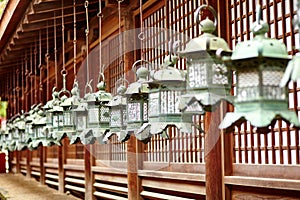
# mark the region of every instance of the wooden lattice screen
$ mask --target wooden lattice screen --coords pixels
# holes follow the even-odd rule
[[[199,30],[195,22],[194,16],[194,12],[202,2],[189,0],[188,1],[172,0],[167,3],[160,1],[156,6],[157,9],[148,11],[143,14],[143,24],[145,28],[149,27],[153,27],[150,32],[145,31],[146,35],[144,40],[145,45],[142,51],[145,55],[145,59],[154,63],[158,66],[162,64],[168,50],[168,41],[175,41],[180,40],[183,49],[186,43],[192,38],[199,36]],[[204,163],[204,134],[196,130],[189,134],[179,132],[176,128],[169,128],[168,131],[169,139],[167,140],[158,135],[154,136],[147,145],[145,151],[145,161],[150,162],[196,163]],[[203,126],[203,116],[195,116],[194,122]],[[180,69],[185,69],[184,59],[180,59],[176,67]]]
[[[299,164],[299,130],[290,127],[284,122],[279,120],[274,127],[270,127],[272,132],[266,134],[256,133],[250,125],[246,123],[237,128],[234,134],[234,163],[271,164]],[[263,10],[263,20],[268,21],[270,28],[269,37],[276,38],[285,43],[290,54],[294,54],[296,48],[299,48],[299,35],[298,30],[295,31],[292,24],[295,12],[297,1],[291,0],[264,0],[259,2],[261,3]],[[250,31],[250,27],[255,18],[255,6],[256,1],[244,0],[237,1],[231,0],[228,6],[230,21],[229,35],[231,36],[229,42],[233,48],[233,50],[237,42],[250,39],[254,36]],[[289,108],[299,113],[299,106],[298,102],[299,88],[296,83],[291,83],[289,86]]]

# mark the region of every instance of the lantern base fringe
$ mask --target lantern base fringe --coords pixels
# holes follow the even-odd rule
[[[161,134],[162,137],[168,139],[169,139],[169,137],[166,132],[165,130],[169,127],[172,126],[176,127],[179,131],[186,133],[191,133],[192,131],[192,124],[190,123],[179,122],[175,123],[156,122],[155,122],[150,122],[152,123],[147,123],[143,124],[141,128],[135,133],[135,137],[139,140],[144,141],[148,141],[150,139],[152,135]]]
[[[179,109],[183,112],[195,112],[198,114],[204,114],[206,110],[210,112],[215,110],[217,106],[221,101],[221,100],[225,100],[230,103],[234,102],[233,101],[233,97],[229,95],[229,93],[226,95],[223,91],[219,94],[217,94],[209,92],[201,92],[203,93],[193,94],[188,94],[181,96],[179,105]],[[198,105],[194,103],[198,102]],[[191,110],[188,108],[191,107]],[[225,92],[225,87],[224,90]]]
[[[252,125],[258,128],[268,127],[270,125],[274,124],[276,120],[281,119],[293,126],[299,127],[300,125],[297,115],[292,111],[287,110],[285,111],[279,110],[281,111],[272,111],[260,109],[248,112],[236,113],[232,112],[226,113],[225,117],[219,126],[220,129],[230,129],[233,125],[238,126],[242,123],[246,121],[249,121],[251,125]],[[230,131],[225,131],[228,132]]]
[[[116,135],[118,139],[119,142],[123,142],[127,141],[130,137],[130,133],[129,135],[128,132],[125,130],[119,130],[121,131],[111,132],[113,131],[107,132],[102,141],[102,142],[106,144],[113,135]]]

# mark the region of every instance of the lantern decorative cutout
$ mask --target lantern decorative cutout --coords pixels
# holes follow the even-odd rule
[[[9,146],[12,140],[11,127],[12,126],[10,122],[8,121],[7,120],[6,128],[4,134],[4,143],[2,148],[5,150],[9,150]]]
[[[284,71],[289,60],[289,58],[286,47],[283,43],[275,39],[268,38],[264,35],[269,31],[269,25],[261,20],[261,10],[259,7],[256,18],[260,21],[255,22],[251,30],[254,35],[254,39],[247,41],[238,43],[235,50],[232,55],[227,61],[229,66],[236,70],[237,81],[236,90],[237,94],[234,103],[235,108],[234,112],[227,113],[220,125],[220,129],[227,129],[232,128],[233,125],[238,125],[247,120],[261,131],[268,131],[268,126],[274,123],[278,119],[282,119],[296,126],[300,126],[296,114],[288,109],[288,96],[287,87],[281,88],[279,85],[284,73]]]
[[[281,81],[280,86],[285,88],[290,81],[296,82],[299,78],[300,80],[300,49],[299,47],[298,51],[291,61],[289,62],[284,75]],[[300,3],[298,0],[297,2],[297,10],[298,10],[295,18],[293,22],[294,26],[299,29],[300,27]],[[299,40],[300,42],[300,37]]]
[[[229,99],[232,81],[232,74],[231,70],[227,68],[220,58],[216,57],[216,53],[220,48],[225,55],[232,54],[225,40],[213,34],[217,25],[217,18],[216,11],[211,6],[203,5],[196,10],[195,15],[197,21],[200,25],[202,33],[199,37],[191,39],[187,44],[185,49],[177,54],[186,58],[187,70],[187,86],[186,84],[187,94],[182,96],[180,102],[179,109],[184,112],[194,114],[204,114],[205,111],[212,111],[222,99]],[[199,13],[204,9],[209,9],[214,16],[214,22],[207,18],[199,23]]]
[[[126,131],[127,119],[127,113],[126,108],[127,104],[125,95],[126,89],[126,87],[122,85],[123,86],[118,87],[117,91],[117,95],[113,97],[111,101],[108,103],[110,114],[110,120],[109,127],[110,131],[106,134],[103,140],[103,142],[107,142],[110,137],[115,133],[117,135],[118,139],[118,140],[122,142],[127,140],[129,135],[128,135]]]
[[[72,96],[68,98],[64,99],[64,98],[61,99],[62,101],[60,105],[63,109],[63,121],[64,127],[63,125],[63,130],[57,132],[56,137],[56,138],[59,142],[64,136],[68,136],[72,141],[72,137],[75,135],[76,131],[76,128],[74,114],[73,108],[74,110],[79,104],[79,94],[78,83],[74,81],[73,88],[71,91]]]
[[[5,149],[12,152],[13,151],[15,150],[15,143],[14,138],[15,126],[13,122],[14,122],[14,117],[10,119],[7,124],[8,124],[7,128],[8,126],[6,137],[6,142]]]
[[[148,122],[148,98],[149,90],[147,81],[147,77],[149,73],[149,70],[143,65],[141,65],[136,71],[136,73],[137,81],[130,84],[129,84],[125,94],[127,101],[126,114],[127,112],[127,126],[126,131],[128,135],[132,131],[135,135],[139,129],[143,124]],[[149,64],[149,62],[142,60],[138,60],[133,64],[132,69],[134,69],[136,64],[141,63],[139,62],[144,62]],[[128,136],[124,136],[122,137],[129,138]]]
[[[139,130],[136,135],[137,139],[138,139],[146,143],[146,142],[150,141],[151,135],[160,134],[165,138],[169,138],[165,130],[170,126],[175,126],[180,130],[184,132],[188,133],[192,132],[192,115],[185,115],[179,111],[179,99],[181,95],[185,94],[186,86],[186,74],[184,71],[176,69],[175,67],[178,57],[170,54],[170,55],[166,57],[162,66],[160,69],[151,73],[151,80],[148,82],[149,86],[149,108],[148,112],[149,118],[149,122],[144,124]]]

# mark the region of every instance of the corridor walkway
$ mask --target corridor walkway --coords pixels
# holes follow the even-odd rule
[[[56,190],[40,184],[40,183],[32,179],[27,178],[24,176],[20,174],[0,174],[0,194],[1,192],[0,198],[1,200],[5,199],[10,200],[63,200],[61,199],[68,200],[79,200],[79,199],[72,196],[60,193]]]

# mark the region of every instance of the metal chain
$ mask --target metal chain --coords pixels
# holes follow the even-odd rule
[[[118,23],[119,38],[118,36],[119,42],[118,40],[119,44],[119,49],[118,54],[119,54],[118,56],[120,60],[119,65],[122,67],[121,65],[123,65],[123,70],[124,78],[125,80],[125,66],[123,62],[122,53],[123,47],[122,42],[121,27],[121,3],[124,1],[122,0],[117,0],[118,2],[118,22],[119,24]],[[124,83],[125,85],[125,82]]]
[[[87,73],[86,77],[87,81],[87,86],[89,82],[89,54],[88,56],[89,52],[89,23],[88,10],[88,6],[89,2],[86,0],[85,2],[86,18],[86,31],[85,29],[86,37],[86,69]]]
[[[99,76],[103,73],[102,70],[102,16],[103,18],[102,9],[102,0],[99,0],[99,13],[97,15],[99,19]]]
[[[62,16],[61,15],[62,25],[62,56],[63,64],[61,74],[63,77],[63,86],[61,91],[66,91],[66,80],[67,72],[65,66],[65,44],[64,42],[65,34],[64,17],[64,5],[63,0],[62,1],[62,8],[61,12]]]
[[[54,49],[55,65],[55,87],[58,87],[58,81],[57,72],[58,70],[57,67],[58,69],[57,64],[57,41],[56,36],[57,38],[56,27],[56,14],[54,11]]]
[[[37,83],[37,52],[38,54],[37,49],[37,41],[35,41],[34,54],[34,102],[37,103],[38,103],[38,98],[37,100],[38,96]]]
[[[140,11],[140,32],[138,36],[138,37],[141,42],[141,59],[144,60],[145,53],[144,49],[144,45],[145,35],[144,31],[143,18],[143,13],[142,4],[143,4],[142,0],[140,0],[140,9],[139,7]]]
[[[40,75],[39,90],[39,99],[41,103],[42,99],[42,95],[43,91],[42,78],[43,78],[42,75],[43,70],[42,63],[42,41],[41,43],[42,38],[41,33],[41,29],[39,32],[39,63]]]
[[[76,58],[77,60],[77,36],[76,31],[77,33],[76,26],[76,0],[74,0],[73,3],[74,4],[73,7],[74,23],[74,35],[73,44],[74,52],[73,61],[74,67],[73,65],[74,75],[74,81],[78,80],[77,79],[77,70],[76,68],[77,62]]]
[[[49,88],[50,90],[49,86],[50,88],[49,79],[49,60],[50,56],[49,51],[49,35],[48,24],[48,20],[47,22],[46,37],[47,48],[46,52],[47,51],[45,55],[46,59],[47,74],[46,79],[47,96],[46,96],[47,98],[47,102],[49,99]]]

